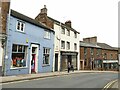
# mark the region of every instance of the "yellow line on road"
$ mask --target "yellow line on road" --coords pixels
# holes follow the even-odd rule
[[[110,88],[111,85],[117,81],[117,79],[115,80],[110,82],[101,90],[108,90],[106,89]]]

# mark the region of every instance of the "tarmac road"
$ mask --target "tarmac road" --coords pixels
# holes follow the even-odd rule
[[[13,82],[5,83],[2,85],[2,88],[101,88],[101,89],[109,82],[113,80],[118,79],[118,73],[113,73],[105,72],[103,73],[87,73],[73,74],[60,76],[54,77],[45,78],[32,80],[22,81]]]

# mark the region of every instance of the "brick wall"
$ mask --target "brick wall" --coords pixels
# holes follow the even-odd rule
[[[80,59],[83,60],[84,60],[84,47],[80,47]]]
[[[97,60],[102,59],[104,60],[103,56],[105,52],[107,54],[107,58],[105,59],[112,60],[110,55],[112,54],[113,56],[113,60],[118,60],[118,51],[117,50],[113,50],[101,49],[101,52],[99,57],[97,56],[97,52],[98,48],[92,48],[94,49],[93,56],[94,60],[95,60],[99,59]],[[84,48],[87,48],[86,63],[86,64],[84,68],[85,69],[90,69],[90,64],[91,54],[91,50],[90,52],[91,48],[89,47],[80,47],[80,60],[84,60],[85,62],[85,58],[84,55],[85,57],[84,52]]]
[[[54,22],[48,18],[47,13],[47,9],[45,5],[44,8],[42,8],[40,13],[39,14],[35,19],[36,20],[39,22],[43,23],[44,24],[50,28],[52,28],[53,30],[54,26]]]
[[[116,50],[107,50],[103,49],[102,52],[103,56],[105,52],[107,55],[107,59],[110,60],[111,60],[111,53],[113,57],[112,59],[114,60],[118,59],[118,51]]]
[[[6,27],[7,19],[7,15],[9,11],[10,2],[2,2],[2,11],[1,9],[2,15],[2,33],[5,34],[6,34]]]
[[[85,42],[92,43],[96,44],[97,42],[97,37],[95,35],[95,37],[83,38],[84,43]]]

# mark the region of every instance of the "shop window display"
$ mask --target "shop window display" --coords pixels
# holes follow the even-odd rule
[[[17,45],[13,44],[12,51],[12,55],[11,66],[12,68],[17,67],[26,67],[26,54],[27,46],[21,45]]]

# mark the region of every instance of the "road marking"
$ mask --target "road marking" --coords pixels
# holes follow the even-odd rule
[[[109,89],[111,85],[117,81],[117,79],[115,80],[110,82],[101,90],[108,90],[108,87]]]

